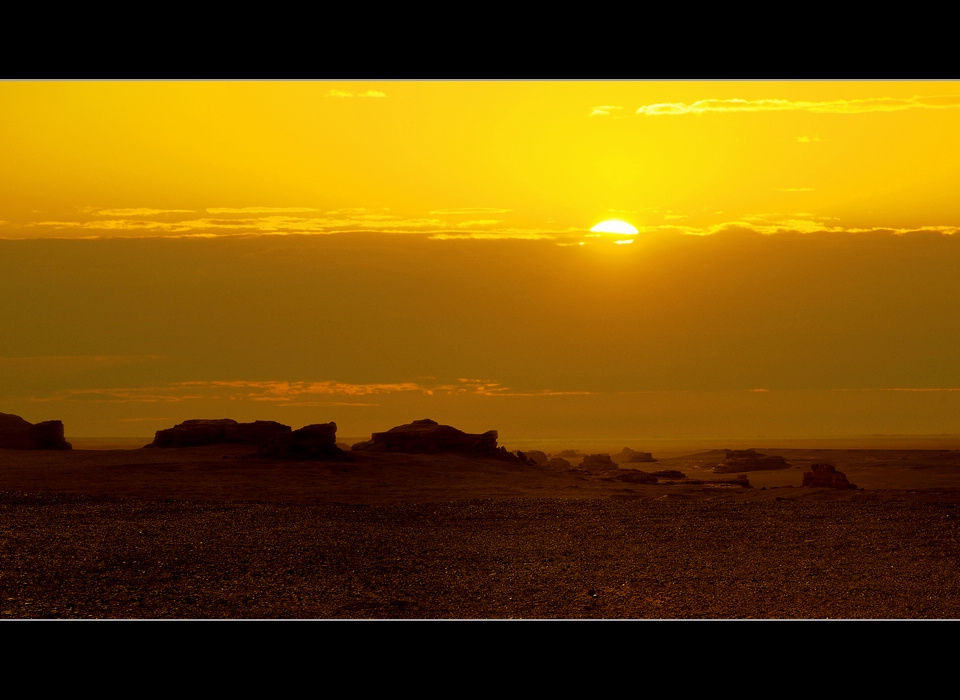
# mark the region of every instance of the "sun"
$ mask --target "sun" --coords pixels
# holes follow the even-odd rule
[[[638,230],[630,224],[624,221],[617,219],[611,219],[600,222],[589,230],[594,233],[605,233],[627,235],[634,235],[638,234]]]

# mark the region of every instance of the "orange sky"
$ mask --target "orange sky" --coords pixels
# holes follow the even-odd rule
[[[63,419],[69,435],[145,435],[193,416],[278,420],[294,426],[335,420],[342,435],[359,435],[426,416],[473,431],[497,428],[503,437],[636,437],[681,435],[829,435],[863,433],[960,433],[959,283],[960,82],[564,82],[0,82],[0,409],[32,420]],[[613,217],[631,223],[638,235],[589,235],[592,225]]]

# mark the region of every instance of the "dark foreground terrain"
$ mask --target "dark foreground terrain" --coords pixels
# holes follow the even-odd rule
[[[799,488],[803,468],[749,474],[754,489],[720,483],[692,457],[655,466],[682,469],[702,483],[631,484],[574,471],[558,472],[481,460],[391,455],[357,464],[274,463],[253,459],[239,448],[205,448],[189,450],[77,450],[59,453],[0,450],[0,618],[959,618],[960,614],[960,495],[955,484],[960,453],[923,451],[834,451],[829,455],[780,450],[795,465],[828,457],[863,489],[844,491]]]

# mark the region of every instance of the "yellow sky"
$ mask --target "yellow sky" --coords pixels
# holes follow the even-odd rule
[[[87,234],[233,231],[244,226],[273,231],[328,231],[350,226],[401,231],[445,231],[515,235],[581,231],[614,214],[642,229],[674,224],[695,233],[740,220],[764,229],[955,226],[952,192],[960,171],[955,153],[960,142],[960,83],[946,82],[8,82],[0,83],[0,146],[5,166],[0,174],[5,238],[77,234],[78,223]]]
[[[194,416],[279,420],[295,426],[332,420],[356,435],[426,416],[470,430],[497,428],[508,434],[661,435],[880,432],[960,432],[959,283],[960,82],[0,82],[0,211],[0,409],[34,421],[62,417],[75,434],[144,435]],[[632,223],[638,234],[595,237],[588,229],[611,217]]]

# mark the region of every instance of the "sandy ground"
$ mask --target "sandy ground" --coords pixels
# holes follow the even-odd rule
[[[0,450],[0,618],[208,618],[405,619],[603,618],[812,619],[960,618],[960,450],[758,450],[785,456],[792,469],[747,474],[752,488],[723,483],[733,477],[708,470],[723,454],[704,452],[635,466],[644,470],[677,469],[696,482],[638,485],[599,475],[440,456],[387,455],[345,463],[258,461],[247,448],[213,446],[194,449],[77,450],[62,452]],[[801,488],[802,474],[812,462],[830,461],[860,488],[847,491]]]

